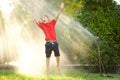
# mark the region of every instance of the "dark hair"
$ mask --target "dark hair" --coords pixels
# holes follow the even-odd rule
[[[48,15],[44,15],[40,18],[42,19],[43,16],[47,17],[49,19]]]
[[[48,18],[49,18],[48,15],[42,15],[44,16]]]

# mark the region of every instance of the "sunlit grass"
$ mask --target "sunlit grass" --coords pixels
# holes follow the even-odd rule
[[[51,77],[49,78],[47,78],[45,74],[41,75],[42,76],[38,75],[34,76],[30,75],[24,75],[13,71],[7,70],[0,70],[0,80],[120,80],[120,78],[119,74],[109,74],[114,77],[113,78],[107,77],[102,77],[98,74],[94,73],[90,73],[82,72],[79,70],[66,70],[62,71],[62,74],[58,75],[55,74],[55,72],[51,72]]]

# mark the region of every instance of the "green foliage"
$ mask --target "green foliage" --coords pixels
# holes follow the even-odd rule
[[[88,30],[93,34],[100,38],[96,41],[98,42],[99,40],[100,51],[103,63],[107,72],[115,72],[117,68],[117,64],[118,66],[120,63],[120,51],[119,53],[120,47],[120,5],[117,5],[115,1],[111,0],[70,0],[72,1],[64,0],[66,1],[60,0],[60,1],[54,0],[53,2],[57,3],[58,4],[62,1],[65,2],[65,11],[67,14],[68,15],[70,14],[73,18],[75,15],[75,19],[79,22]],[[89,57],[88,55],[88,62],[89,60],[91,64],[95,64],[98,65],[98,53],[97,46],[92,48],[92,53]],[[79,57],[78,61],[80,60],[81,63],[81,57]],[[71,55],[74,56],[76,60],[76,54],[75,55]],[[78,51],[77,53],[79,54],[79,50],[76,51]],[[71,51],[71,49],[74,49],[69,47]],[[77,55],[77,56],[81,56],[82,55]],[[79,44],[79,41],[75,41],[78,42]],[[81,4],[81,5],[79,4],[80,2]],[[71,32],[70,32],[71,34],[73,33]],[[76,6],[79,5],[81,6]],[[73,36],[72,39],[74,38]],[[95,45],[97,44],[96,42]]]
[[[77,20],[85,26],[83,27],[85,27],[95,35],[99,37],[99,45],[101,49],[101,52],[102,60],[104,64],[105,68],[107,72],[115,72],[116,70],[116,66],[120,64],[120,51],[119,53],[120,47],[120,6],[115,4],[117,3],[113,2],[113,1],[114,0],[85,0],[84,3],[84,5],[82,9],[78,10],[77,14],[76,15]],[[95,60],[92,60],[96,62],[96,57],[92,58]],[[93,52],[94,57],[96,54],[97,56],[97,54]]]

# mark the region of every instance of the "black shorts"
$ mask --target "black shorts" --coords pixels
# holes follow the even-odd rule
[[[60,55],[58,47],[58,43],[56,41],[54,42],[46,42],[45,47],[46,57],[50,57],[52,52],[53,50],[54,52],[55,57],[61,56]]]

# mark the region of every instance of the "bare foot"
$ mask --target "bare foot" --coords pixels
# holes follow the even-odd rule
[[[57,68],[57,74],[60,75],[60,70],[61,69]]]
[[[50,75],[50,74],[51,73],[47,72],[47,76],[49,79]]]

